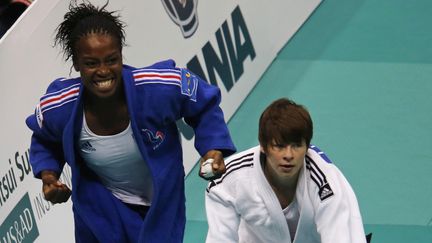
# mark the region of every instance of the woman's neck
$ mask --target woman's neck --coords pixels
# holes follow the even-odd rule
[[[270,166],[265,166],[263,169],[266,177],[269,183],[276,195],[279,201],[282,208],[286,208],[294,199],[296,192],[297,185],[300,172],[293,177],[287,178],[282,178],[276,175],[269,167]]]
[[[87,111],[99,116],[108,115],[119,112],[121,110],[126,106],[126,98],[123,89],[119,89],[113,96],[104,98],[95,97],[91,94],[87,93],[84,93],[84,109]]]
[[[113,135],[118,133],[126,129],[129,123],[130,119],[127,105],[126,100],[124,95],[120,96],[121,95],[104,99],[98,99],[85,97],[84,102],[84,108],[85,118],[88,126],[93,133],[100,135]]]

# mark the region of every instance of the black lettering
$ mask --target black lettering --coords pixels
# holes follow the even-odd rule
[[[2,181],[0,181],[0,189],[1,199],[0,197],[1,201],[0,199],[0,205],[3,205],[3,202],[6,202],[5,195],[4,197],[3,190]]]
[[[31,167],[27,158],[27,162],[25,161],[24,156],[20,156],[19,152],[16,152],[15,155],[15,160],[17,164],[18,162],[17,163],[19,156],[21,159],[22,164],[24,167],[24,171],[25,175],[28,175],[30,173],[31,169]]]
[[[26,166],[24,166],[26,170],[26,174],[28,175],[32,170],[32,168],[30,164],[29,154],[29,150],[25,152],[25,161],[23,158],[24,165]]]
[[[195,74],[203,79],[208,82],[208,81],[204,73],[200,63],[196,55],[187,63],[187,68]]]
[[[3,201],[6,201],[9,197],[9,191],[7,186],[5,182],[7,178],[7,174],[3,176],[2,180],[3,188],[6,193],[4,196],[2,192]]]
[[[3,205],[4,197],[3,197],[2,184],[0,180],[0,190],[1,194],[0,201],[0,206],[2,206]]]
[[[16,167],[20,170],[20,174],[19,177],[20,181],[23,181],[25,176],[24,169],[23,165],[20,164],[17,159],[15,159],[15,163]],[[10,158],[9,161],[11,164]]]
[[[43,197],[41,193],[39,193],[37,197],[33,200],[35,210],[39,219],[40,219],[50,210],[51,206],[50,202],[46,201]]]
[[[233,86],[233,80],[229,62],[222,36],[220,29],[215,32],[217,42],[221,57],[221,60],[218,56],[210,43],[211,42],[207,42],[202,49],[209,78],[210,84],[217,85],[215,70],[220,78],[227,91],[229,91]]]
[[[256,55],[253,45],[246,23],[243,17],[239,5],[234,10],[231,15],[232,16],[233,28],[236,49],[237,53],[236,57],[231,57],[231,53],[230,56],[236,82],[243,73],[243,64],[246,59],[249,55],[252,61]],[[242,35],[245,42],[241,43],[241,35]]]
[[[10,170],[9,169],[9,174],[11,177],[12,178],[14,187],[17,187],[16,177],[15,176],[14,169],[12,166]],[[9,158],[9,164],[11,164],[11,160]]]
[[[222,25],[222,29],[224,36],[227,49],[229,55],[232,68],[234,76],[234,80],[237,81],[240,77],[243,72],[243,66],[238,67],[237,63],[238,61],[234,48],[231,35],[230,32],[227,22],[225,21]]]
[[[8,184],[8,187],[11,194],[12,194],[15,189],[17,186],[14,173],[13,170],[13,168],[11,168],[8,173],[9,176],[7,180]]]
[[[250,34],[249,33],[246,23],[243,17],[239,6],[237,6],[231,14],[234,39],[234,43],[227,21],[224,21],[220,29],[215,32],[215,35],[220,55],[220,58],[209,41],[203,46],[202,51],[207,71],[207,78],[196,54],[187,64],[187,68],[197,75],[213,85],[218,86],[216,78],[216,73],[220,77],[223,84],[227,91],[230,91],[234,84],[234,82],[238,81],[244,72],[244,62],[248,56],[253,61],[256,55]],[[191,140],[194,135],[193,131],[182,119],[177,122],[177,127],[187,140]]]

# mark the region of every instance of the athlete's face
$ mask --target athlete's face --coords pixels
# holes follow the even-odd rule
[[[122,56],[121,47],[118,40],[108,34],[100,33],[90,33],[80,38],[76,44],[76,56],[74,56],[74,66],[76,70],[80,72],[81,78],[87,92],[93,95],[94,97],[103,98],[111,97],[116,94],[122,84]]]
[[[296,178],[299,172],[303,166],[304,159],[306,155],[307,150],[307,146],[304,140],[300,143],[282,144],[277,144],[273,142],[267,146],[266,152],[261,146],[261,150],[266,156],[266,165],[265,169],[267,173],[266,174],[276,178],[273,179],[279,179],[279,180]]]

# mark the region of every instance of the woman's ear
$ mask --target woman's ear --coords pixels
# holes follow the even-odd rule
[[[265,154],[265,152],[264,148],[260,145],[260,152],[264,154]]]
[[[73,66],[76,72],[79,72],[79,66],[75,57],[72,57]]]

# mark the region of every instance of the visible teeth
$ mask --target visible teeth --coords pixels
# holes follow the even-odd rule
[[[101,82],[96,82],[96,85],[101,88],[105,88],[110,86],[113,80],[111,78],[110,80],[100,81]]]

